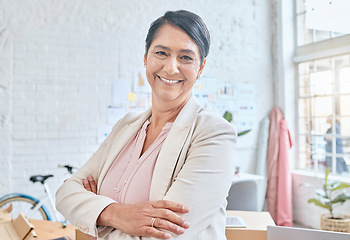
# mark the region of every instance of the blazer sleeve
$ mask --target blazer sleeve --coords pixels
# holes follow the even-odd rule
[[[69,222],[83,232],[93,236],[97,235],[96,221],[99,215],[103,210],[107,206],[115,201],[107,197],[95,194],[85,189],[81,181],[89,175],[91,175],[97,180],[99,166],[100,166],[105,149],[109,139],[107,138],[87,162],[84,166],[79,169],[74,175],[65,181],[56,193],[56,208]]]
[[[84,165],[73,175],[63,183],[56,193],[56,208],[69,222],[83,232],[93,236],[105,237],[112,232],[118,231],[110,227],[97,227],[96,224],[97,219],[101,212],[110,204],[116,202],[112,199],[105,196],[95,194],[86,190],[81,182],[89,175],[92,175],[94,179],[99,179],[100,173],[105,163],[107,155],[113,141],[118,133],[125,125],[125,119],[127,116],[121,120],[114,126],[112,131],[98,149]],[[132,237],[119,231],[119,235],[119,237],[124,235],[124,238],[119,239],[132,239],[136,240],[141,238],[137,237]]]
[[[226,199],[229,189],[232,183],[234,169],[235,149],[237,134],[231,125],[226,122],[219,121],[214,123],[206,122],[205,126],[200,130],[194,132],[184,165],[169,189],[164,199],[179,202],[185,204],[190,207],[190,212],[184,215],[185,219],[189,222],[190,226],[183,235],[172,235],[171,239],[183,240],[194,239],[198,239],[198,236],[207,229],[212,224],[215,218],[213,217],[221,211],[225,211]],[[151,239],[156,238],[142,237],[142,239]],[[224,231],[223,228],[217,231]]]

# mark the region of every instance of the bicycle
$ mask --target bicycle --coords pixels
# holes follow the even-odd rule
[[[11,215],[12,219],[17,218],[20,213],[24,213],[24,215],[31,219],[46,220],[58,222],[62,222],[62,226],[65,227],[65,220],[60,221],[60,217],[55,207],[55,204],[49,188],[46,181],[50,178],[55,176],[51,174],[49,175],[35,175],[30,177],[29,180],[34,183],[40,182],[44,188],[46,195],[44,199],[40,200],[29,195],[20,193],[11,193],[4,196],[0,198],[0,208],[8,208],[12,203],[12,208]],[[58,165],[59,168],[65,168],[71,175],[75,167],[68,165]],[[51,212],[53,215],[51,216],[50,212],[44,204],[49,199],[49,204],[51,208]]]

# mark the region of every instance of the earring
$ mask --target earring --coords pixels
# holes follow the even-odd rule
[[[147,64],[144,64],[144,67],[147,68]]]

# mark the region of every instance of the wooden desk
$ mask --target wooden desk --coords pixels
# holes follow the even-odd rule
[[[242,211],[230,211],[230,210],[226,212],[227,216],[241,216],[247,225],[247,227],[243,228],[226,228],[226,234],[227,240],[238,240],[242,239],[247,240],[267,240],[267,226],[269,225],[274,226],[275,224],[273,220],[268,212],[264,212]]]
[[[66,237],[66,238],[71,240],[75,240],[75,227],[69,224],[67,224],[66,228],[63,228],[61,223],[54,222],[45,220],[35,220],[31,219],[30,222],[34,225],[34,229],[37,235],[37,240],[46,240],[58,238],[62,237]]]

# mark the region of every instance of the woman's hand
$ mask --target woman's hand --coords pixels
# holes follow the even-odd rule
[[[86,190],[94,193],[97,194],[97,183],[93,178],[92,176],[88,176],[87,178],[83,180],[83,185]]]
[[[97,183],[93,178],[92,176],[88,176],[86,180],[85,178],[83,181],[83,185],[85,189],[96,194],[97,194]],[[90,235],[86,234],[87,239],[90,240],[96,240],[97,238]]]
[[[189,212],[188,207],[175,202],[163,200],[151,201],[134,204],[123,204],[113,203],[106,207],[101,213],[97,220],[98,225],[114,227],[132,236],[148,236],[163,239],[167,239],[171,237],[170,232],[177,234],[183,234],[189,226],[188,222],[180,216],[180,214]],[[85,189],[96,194],[97,192],[97,182],[90,176],[82,181]]]
[[[189,208],[181,204],[170,201],[162,200],[157,201],[151,201],[134,204],[123,204],[113,203],[106,207],[101,213],[97,220],[97,225],[111,226],[133,236],[148,236],[163,239],[167,239],[171,237],[170,232],[177,234],[183,234],[189,226],[188,222],[179,215],[179,213],[185,213],[189,212]]]

